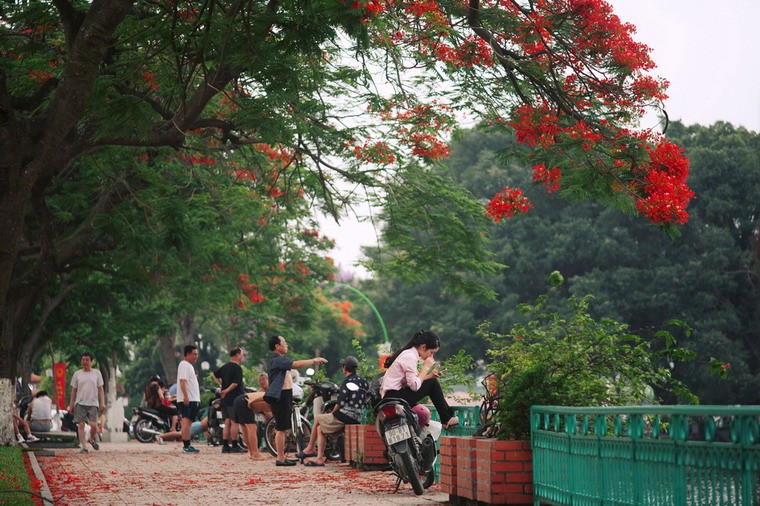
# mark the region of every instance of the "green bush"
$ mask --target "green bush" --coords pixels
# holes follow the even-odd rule
[[[504,335],[491,331],[489,322],[482,323],[477,332],[489,341],[490,370],[498,377],[498,403],[489,423],[495,424],[495,436],[504,439],[523,439],[530,435],[530,409],[531,405],[600,406],[626,405],[658,402],[654,391],[668,391],[684,402],[698,403],[697,397],[682,383],[671,376],[672,363],[694,359],[694,353],[676,346],[676,339],[672,332],[663,329],[654,334],[657,346],[629,332],[628,326],[609,319],[594,320],[588,311],[593,296],[567,298],[561,311],[552,312],[547,309],[549,295],[542,295],[533,305],[521,304],[518,309],[531,318],[527,324],[516,324],[508,334]],[[674,320],[668,323],[687,337],[691,330],[682,322]],[[556,271],[549,277],[555,287],[562,283],[562,276]]]

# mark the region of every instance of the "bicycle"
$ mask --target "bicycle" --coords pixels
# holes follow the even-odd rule
[[[304,416],[299,405],[300,399],[294,398],[291,419],[291,428],[286,435],[285,444],[285,453],[300,453],[307,447],[310,439],[312,425]],[[276,455],[275,437],[276,433],[276,419],[273,417],[266,422],[264,431],[267,449],[272,455]]]

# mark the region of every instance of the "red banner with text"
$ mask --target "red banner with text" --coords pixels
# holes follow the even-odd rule
[[[67,367],[65,363],[54,363],[53,368],[53,374],[58,406],[59,409],[66,409],[65,394],[66,396],[66,381]]]

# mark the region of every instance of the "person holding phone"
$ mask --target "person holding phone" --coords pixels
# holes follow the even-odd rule
[[[453,413],[444,396],[438,378],[444,373],[435,362],[434,355],[440,348],[440,341],[437,335],[431,331],[418,331],[404,347],[397,351],[386,360],[385,366],[387,370],[384,377],[381,392],[382,397],[400,398],[414,406],[428,395],[436,408],[444,428],[450,429],[459,424],[458,418]],[[417,367],[422,359],[423,365],[421,370]]]

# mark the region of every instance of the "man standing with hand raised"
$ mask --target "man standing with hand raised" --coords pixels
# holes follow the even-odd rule
[[[270,404],[276,421],[276,429],[275,444],[277,453],[276,466],[295,466],[297,461],[285,459],[285,445],[286,431],[292,429],[291,417],[292,411],[292,394],[293,384],[290,370],[317,364],[327,363],[326,359],[322,357],[294,361],[286,357],[288,350],[288,344],[283,336],[272,336],[269,340],[269,348],[273,352],[268,361],[268,369],[269,385],[264,400]]]

